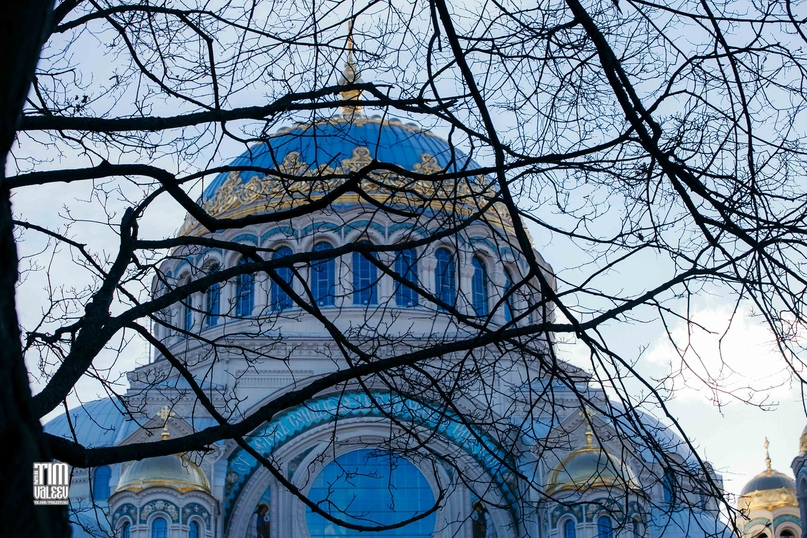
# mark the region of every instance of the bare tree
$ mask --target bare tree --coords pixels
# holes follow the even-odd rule
[[[325,520],[353,529],[387,529],[431,517],[452,489],[441,487],[430,508],[393,523],[355,519],[304,492],[270,454],[257,450],[250,440],[284,413],[332,394],[355,394],[391,427],[378,445],[413,459],[459,424],[468,443],[502,468],[486,477],[509,495],[476,494],[493,509],[514,510],[523,535],[548,501],[574,507],[583,503],[519,465],[527,460],[558,468],[557,454],[583,446],[623,447],[609,466],[629,462],[635,483],[621,471],[600,502],[628,528],[631,503],[654,503],[640,490],[658,485],[681,502],[710,505],[722,495],[719,479],[693,451],[685,457],[642,408],[667,416],[668,383],[654,379],[608,338],[613,326],[628,323],[662,326],[685,360],[689,342],[675,340],[671,327],[680,321],[695,329],[690,303],[701,294],[723,294],[739,309],[749,303],[775,334],[783,360],[802,384],[805,204],[802,182],[803,16],[791,2],[754,5],[696,3],[546,1],[535,5],[351,2],[306,6],[295,3],[119,3],[66,0],[53,7],[29,1],[31,13],[5,17],[10,53],[3,55],[3,154],[6,164],[0,222],[3,257],[4,440],[24,439],[19,458],[3,463],[6,487],[29,492],[30,462],[54,457],[81,469],[212,447],[228,439]],[[35,422],[65,404],[81,379],[92,379],[135,421],[156,433],[166,424],[153,421],[155,400],[187,417],[212,418],[205,426],[167,440],[96,448],[42,432]],[[433,136],[393,118],[406,116],[442,135],[431,160],[405,164],[381,154],[382,134],[352,144],[376,150],[336,156],[319,151],[370,122],[416,137]],[[32,508],[31,499],[4,495],[4,514],[26,534],[57,535],[65,530]],[[457,483],[478,484],[453,441],[431,463],[452,468]],[[116,377],[126,365],[109,364],[146,341],[154,356],[124,382]],[[555,344],[572,336],[588,347],[590,362],[584,371],[565,363]],[[268,371],[288,379],[286,389],[244,402],[250,383]],[[698,375],[718,399],[748,396],[727,394],[714,373],[685,363],[681,375]],[[31,195],[59,203],[40,216],[23,203]],[[166,229],[165,215],[185,211],[188,217],[177,234]],[[352,417],[331,412],[333,453],[340,449],[336,426]],[[22,242],[25,271],[17,270],[15,242]],[[313,344],[294,324],[317,328]],[[31,398],[24,372],[40,387]],[[15,313],[26,309],[21,337]],[[12,195],[20,201],[15,215],[9,205]],[[342,241],[325,241],[336,228]]]

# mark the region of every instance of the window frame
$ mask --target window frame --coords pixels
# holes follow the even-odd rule
[[[235,289],[235,306],[236,316],[242,318],[252,317],[255,303],[255,279],[253,273],[244,273],[236,276]],[[248,263],[245,257],[240,257],[236,266]]]
[[[366,306],[378,304],[378,269],[368,256],[372,256],[375,260],[375,255],[372,251],[367,255],[358,251],[354,251],[352,255],[352,273],[353,295],[352,301],[354,306]],[[373,246],[370,242],[365,240],[357,243],[362,245]]]
[[[577,522],[573,517],[569,516],[562,521],[560,528],[560,533],[559,533],[562,538],[576,538]]]
[[[199,522],[195,519],[191,519],[188,524],[188,538],[202,538],[203,534],[203,529]],[[196,532],[195,536],[192,530],[195,526]]]
[[[152,519],[149,525],[149,534],[150,538],[168,538],[168,521],[161,513]],[[159,536],[157,533],[156,525],[161,521],[164,526],[163,531],[165,532]]]
[[[107,501],[111,494],[110,482],[111,478],[111,468],[105,465],[93,469],[92,474],[92,498],[94,502],[102,501]],[[100,494],[105,493],[103,496]]]
[[[457,280],[456,261],[454,253],[446,247],[440,247],[435,250],[434,256],[435,258],[435,267],[434,271],[435,283],[435,297],[447,305],[453,308],[456,304],[457,294]]]
[[[220,282],[215,282],[210,285],[205,292],[205,307],[204,326],[207,328],[212,328],[217,326],[221,312],[221,303],[222,287]],[[208,275],[212,275],[220,270],[220,266],[217,262],[210,265],[207,271]]]
[[[317,307],[331,307],[335,306],[336,284],[336,262],[335,257],[320,260],[312,261],[310,265],[310,269],[309,286],[313,301]],[[312,247],[312,252],[321,252],[334,249],[333,245],[326,241],[319,241]]]
[[[490,304],[489,289],[490,277],[484,259],[478,255],[473,255],[471,262],[473,273],[471,283],[471,305],[474,312],[478,317],[487,316],[490,312]]]
[[[415,248],[399,250],[395,255],[394,266],[395,272],[407,281],[413,282],[416,286],[419,285],[418,262],[418,256]],[[395,280],[395,301],[397,307],[411,308],[419,305],[419,295],[416,289],[399,282]]]
[[[597,528],[597,538],[614,538],[614,526],[610,516],[604,514],[600,514],[596,520]]]
[[[294,307],[294,302],[291,296],[282,289],[276,281],[272,280],[270,291],[270,307],[273,312],[282,312]],[[291,267],[279,267],[275,269],[277,277],[293,288],[293,271]],[[272,256],[273,261],[293,254],[293,250],[288,245],[283,245],[278,247]]]

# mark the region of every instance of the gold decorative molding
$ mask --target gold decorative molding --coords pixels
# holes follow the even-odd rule
[[[764,510],[771,511],[783,507],[798,507],[798,502],[795,490],[787,488],[777,488],[775,489],[755,491],[740,497],[738,501],[738,508],[745,511],[750,512],[757,510]]]
[[[274,173],[253,176],[245,182],[238,172],[230,172],[213,198],[201,202],[202,209],[212,216],[234,218],[297,207],[321,198],[344,184],[350,177],[363,170],[374,161],[370,148],[361,146],[353,148],[351,157],[344,159],[335,167],[324,165],[314,167],[303,160],[299,152],[289,152]],[[495,185],[483,175],[457,179],[440,179],[439,175],[446,172],[433,155],[423,152],[419,162],[411,166],[416,173],[425,176],[439,176],[432,179],[405,177],[388,170],[374,170],[362,179],[359,186],[366,195],[383,204],[399,204],[455,214],[466,217],[478,212],[488,199],[495,197]],[[485,215],[489,223],[508,232],[514,231],[504,204],[496,203]],[[202,235],[206,230],[188,214],[178,234],[183,235]],[[339,203],[354,203],[362,201],[358,195],[351,193],[338,198]]]

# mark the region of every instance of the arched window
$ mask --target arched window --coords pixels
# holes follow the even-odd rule
[[[488,274],[485,266],[482,260],[478,257],[474,256],[472,259],[472,264],[474,272],[472,279],[472,305],[475,313],[479,316],[483,316],[488,314]]]
[[[92,495],[94,501],[106,501],[110,495],[110,485],[111,471],[108,466],[103,466],[95,469],[93,473],[93,488]]]
[[[157,517],[152,521],[151,528],[151,538],[167,538],[167,520],[161,517]]]
[[[571,519],[567,519],[563,526],[563,538],[576,538],[576,522]]]
[[[200,529],[199,524],[195,521],[191,521],[189,525],[189,538],[199,538],[200,536]]]
[[[794,532],[788,529],[785,530],[784,529],[780,535],[781,538],[795,538],[795,536]]]
[[[613,528],[612,523],[610,517],[604,515],[597,518],[597,538],[613,538]]]
[[[162,334],[162,338],[166,338],[171,336],[173,321],[173,312],[171,307],[165,307],[159,311],[158,318],[164,324],[157,324]],[[165,277],[165,280],[158,283],[156,293],[156,297],[161,297],[166,294],[167,290],[166,282],[171,282],[172,278],[171,272],[168,272]]]
[[[271,291],[271,303],[273,311],[280,312],[293,307],[293,302],[291,296],[278,285],[276,281],[272,286]],[[280,267],[275,270],[280,281],[291,287],[293,272],[290,267]],[[288,247],[284,246],[277,249],[273,256],[273,260],[277,260],[292,255],[292,250]]]
[[[367,255],[355,251],[352,258],[353,264],[353,305],[370,305],[377,304],[377,268],[369,257],[376,258],[372,252]],[[360,245],[371,245],[367,242],[361,242]]]
[[[254,305],[254,275],[250,273],[238,275],[236,282],[236,315],[239,317],[251,317]],[[238,263],[239,266],[248,262],[245,258],[241,258]]]
[[[634,517],[632,521],[632,534],[633,538],[644,538],[644,528],[642,523],[639,517]]]
[[[311,265],[311,278],[310,287],[315,303],[320,306],[334,306],[335,278],[335,260],[332,258],[315,261]],[[314,245],[313,252],[322,252],[334,249],[331,245],[325,242],[321,242]]]
[[[405,279],[416,284],[418,283],[417,253],[414,249],[405,249],[397,253],[395,260],[395,272]],[[396,281],[395,286],[395,298],[397,306],[406,307],[418,306],[418,295],[414,288],[402,284]]]
[[[669,469],[665,469],[663,478],[662,482],[663,494],[663,498],[666,503],[671,504],[675,503],[675,484],[673,472]]]
[[[509,270],[505,269],[504,274],[505,274],[504,297],[504,318],[506,322],[511,322],[513,319],[513,294],[512,296],[513,281],[512,276]]]
[[[126,521],[125,521],[121,527],[120,534],[120,538],[130,538],[131,536],[131,524],[128,520]]]
[[[221,287],[220,283],[216,282],[209,286],[205,295],[206,296],[205,313],[205,325],[208,327],[213,327],[217,325],[220,313]],[[210,276],[219,270],[219,265],[212,265],[209,270]]]
[[[183,328],[185,332],[192,332],[193,328],[193,310],[191,305],[192,301],[190,296],[182,301]]]
[[[435,271],[435,294],[438,299],[450,306],[454,306],[456,299],[456,271],[455,262],[452,253],[448,250],[444,248],[439,248],[435,253],[436,262]]]
[[[351,523],[365,524],[370,523],[389,525],[408,520],[427,511],[434,504],[435,498],[426,476],[410,461],[400,456],[378,450],[361,449],[341,455],[324,467],[314,479],[308,495],[310,499],[328,513]],[[350,529],[340,529],[339,536],[362,538],[368,536],[400,536],[410,538],[431,538],[435,533],[436,515],[432,514],[401,527],[397,532],[383,533],[364,533]],[[309,538],[327,538],[335,534],[333,524],[308,508],[306,519]]]

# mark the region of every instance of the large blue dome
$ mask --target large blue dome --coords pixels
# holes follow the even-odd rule
[[[384,120],[380,117],[353,116],[348,118],[338,117],[324,121],[298,125],[282,130],[272,135],[266,141],[252,147],[228,165],[237,169],[237,174],[245,185],[251,178],[264,176],[268,170],[281,170],[291,164],[295,167],[293,175],[306,176],[337,172],[350,167],[345,161],[374,161],[394,165],[413,172],[430,173],[439,170],[454,172],[478,169],[478,165],[461,152],[452,147],[447,141],[414,124],[405,124],[397,120]],[[217,175],[204,189],[203,201],[212,200],[233,173],[225,172]]]
[[[355,178],[357,172],[371,167],[367,177],[362,177],[358,185],[346,185],[338,195],[337,204],[362,204],[368,195],[382,205],[404,205],[415,211],[448,211],[467,216],[474,215],[496,196],[495,181],[480,174],[480,166],[450,143],[415,124],[405,124],[399,120],[358,114],[347,115],[301,124],[281,130],[250,148],[228,165],[229,170],[216,175],[204,189],[200,202],[206,212],[213,217],[236,218],[298,207],[330,195]],[[506,207],[490,212],[493,226],[508,230],[512,228]],[[179,235],[197,235],[207,232],[188,214]],[[450,177],[423,178],[442,172],[456,175]]]

